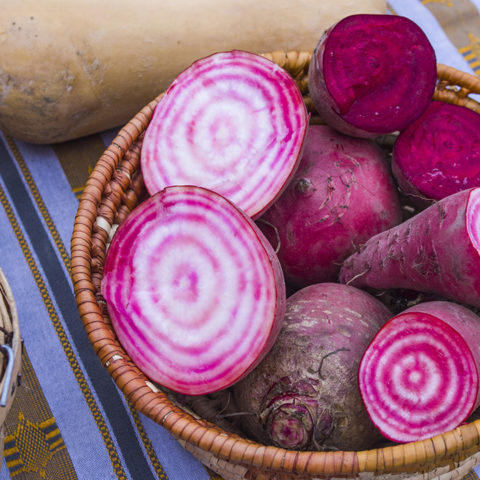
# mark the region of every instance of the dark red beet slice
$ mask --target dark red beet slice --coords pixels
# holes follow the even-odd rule
[[[324,33],[313,54],[309,72],[309,88],[316,109],[328,124],[346,134],[363,137],[371,137],[403,129],[421,115],[431,101],[436,82],[436,59],[434,50],[421,28],[408,18],[392,15],[359,14],[346,17]]]
[[[404,130],[399,136],[394,146],[392,169],[401,189],[407,194],[428,200],[438,200],[462,190],[472,187],[480,186],[480,115],[465,107],[435,101],[431,103],[422,116]]]

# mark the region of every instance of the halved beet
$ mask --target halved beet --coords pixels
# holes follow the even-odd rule
[[[285,287],[279,262],[271,246],[250,218],[233,204],[215,192],[192,186],[168,187],[149,198],[132,211],[115,233],[107,254],[101,288],[118,339],[136,365],[152,380],[174,391],[191,395],[205,394],[225,388],[237,381],[254,367],[272,346],[280,329],[285,310]]]
[[[420,205],[425,205],[434,200],[438,200],[464,189],[480,186],[480,114],[465,107],[434,101],[420,117],[403,131],[396,140],[393,151],[392,169],[401,189]]]
[[[334,25],[324,33],[314,51],[309,70],[309,89],[316,109],[327,123],[341,132],[355,136],[370,137],[403,129],[422,114],[432,98],[436,82],[436,59],[434,50],[421,28],[408,18],[395,15],[358,14],[346,17]]]
[[[258,217],[283,190],[297,167],[308,122],[308,117],[300,90],[290,75],[276,64],[258,55],[241,51],[234,51],[215,54],[197,61],[178,76],[158,104],[146,132],[141,155],[141,167],[148,191],[152,194],[170,185],[198,185],[214,190],[235,203],[251,217]]]
[[[480,337],[480,318],[468,309],[452,302],[436,301],[416,305],[394,317],[382,327],[368,347],[361,361],[359,369],[359,388],[369,416],[385,437],[397,442],[407,442],[425,439],[458,427],[479,405]]]

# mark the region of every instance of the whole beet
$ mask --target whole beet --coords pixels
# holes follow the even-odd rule
[[[258,225],[274,247],[280,245],[277,252],[287,282],[294,287],[304,287],[310,284],[336,281],[342,261],[354,252],[355,248],[373,236],[400,223],[402,214],[398,195],[383,152],[372,140],[349,137],[323,125],[311,125],[308,131],[300,164],[292,180],[280,198],[266,211]]]
[[[326,450],[330,449],[353,450],[369,448],[382,437],[370,421],[359,394],[357,375],[360,360],[369,343],[380,328],[392,316],[387,307],[370,294],[350,286],[331,283],[323,283],[309,286],[297,292],[287,299],[287,310],[282,329],[273,348],[256,368],[233,387],[233,396],[241,416],[244,428],[249,435],[258,441],[284,448],[299,450]]]

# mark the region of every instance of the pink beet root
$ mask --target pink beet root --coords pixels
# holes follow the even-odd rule
[[[291,182],[283,194],[261,218],[259,226],[275,247],[280,240],[280,247],[277,252],[287,281],[296,287],[327,281],[336,281],[342,261],[354,251],[356,247],[374,235],[400,223],[402,218],[398,195],[389,172],[384,154],[372,140],[355,138],[339,133],[327,126],[311,125],[307,134],[302,158],[298,169]]]
[[[198,185],[219,193],[233,202],[253,219],[260,216],[281,193],[296,170],[308,124],[308,116],[300,90],[291,76],[278,65],[259,55],[241,51],[220,52],[196,61],[176,78],[158,104],[146,131],[141,154],[141,170],[150,195],[170,185]]]
[[[480,186],[480,115],[465,107],[434,101],[418,119],[401,132],[394,145],[392,168],[401,190],[420,205],[425,205],[465,189]]]
[[[480,187],[459,192],[444,198],[398,226],[376,235],[367,241],[359,250],[344,261],[339,277],[340,281],[358,287],[370,287],[378,289],[403,288],[438,294],[445,298],[478,307],[480,306]]]
[[[241,419],[242,425],[252,437],[258,441],[288,449],[311,450],[335,449],[348,450],[369,448],[382,437],[369,419],[360,397],[357,380],[359,362],[366,348],[382,325],[392,316],[389,310],[376,298],[361,290],[340,284],[324,283],[309,286],[298,291],[287,299],[287,308],[283,326],[274,346],[261,363],[248,375],[233,387],[234,398],[237,409],[245,414]]]
[[[135,208],[117,230],[107,252],[101,288],[118,339],[136,365],[152,380],[176,392],[192,395],[206,394],[226,388],[247,374],[271,348],[280,329],[285,310],[285,287],[280,265],[272,248],[250,217],[219,194],[203,188],[191,186],[174,186],[158,192]]]
[[[438,301],[423,303],[404,311],[387,322],[377,334],[367,349],[361,361],[359,371],[359,388],[369,416],[385,437],[396,442],[407,442],[425,439],[457,427],[480,405],[479,384],[480,358],[480,318],[465,307],[449,302]]]
[[[403,129],[421,115],[431,100],[436,82],[436,57],[430,42],[422,30],[408,18],[395,15],[374,15],[360,14],[346,17],[327,30],[321,38],[313,54],[309,70],[309,89],[316,109],[327,123],[341,132],[355,136],[370,137]]]

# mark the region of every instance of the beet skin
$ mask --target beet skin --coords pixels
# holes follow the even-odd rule
[[[376,235],[367,241],[359,250],[344,261],[339,277],[340,282],[361,288],[368,287],[381,290],[402,288],[437,294],[444,298],[480,308],[480,187],[459,192],[444,198],[396,227]]]
[[[278,254],[287,282],[297,288],[316,283],[336,281],[342,260],[354,252],[355,248],[376,234],[400,223],[402,218],[398,194],[393,182],[384,153],[372,140],[349,137],[337,132],[328,126],[312,125],[308,130],[303,153],[298,169],[286,190],[261,218],[258,225],[275,248],[279,242]]]
[[[376,333],[391,316],[390,312],[379,300],[359,289],[339,284],[324,283],[309,286],[297,292],[287,299],[287,311],[282,329],[273,348],[253,371],[233,387],[236,406],[243,414],[242,423],[248,434],[258,441],[289,449],[306,450],[326,450],[331,449],[350,450],[370,448],[381,436],[370,421],[360,397],[357,380],[358,366],[363,353]]]

